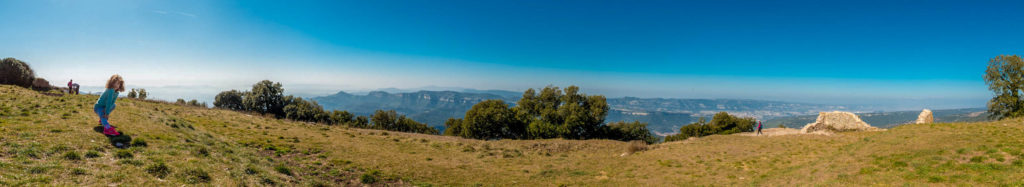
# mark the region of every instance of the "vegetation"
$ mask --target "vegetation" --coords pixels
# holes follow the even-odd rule
[[[35,76],[34,72],[27,63],[26,63],[14,58],[5,58],[0,61],[0,84],[14,85],[26,88],[31,88],[35,80]]]
[[[148,97],[148,93],[145,89],[139,88],[140,89],[133,88],[127,93],[127,97],[130,98],[135,98],[144,100]]]
[[[1000,55],[990,60],[984,76],[985,83],[988,85],[988,89],[994,93],[993,97],[988,103],[988,111],[992,119],[1000,119],[1024,116],[1024,86],[1024,61],[1020,56],[1014,55]]]
[[[314,101],[283,94],[282,84],[267,80],[263,80],[253,85],[252,90],[243,92],[233,90],[221,92],[215,97],[214,106],[218,108],[239,111],[244,111],[270,115],[279,118],[332,125],[346,125],[352,127],[432,134],[439,134],[438,130],[430,127],[425,124],[417,122],[403,115],[399,115],[393,110],[387,111],[379,110],[368,118],[364,116],[357,116],[347,111],[325,111],[321,105]],[[374,123],[369,123],[371,117]]]
[[[836,186],[840,185],[927,186],[1018,186],[1023,184],[1024,170],[1024,121],[1013,119],[992,122],[944,123],[899,126],[887,131],[837,133],[829,136],[811,135],[763,136],[712,135],[685,142],[671,142],[649,146],[610,140],[502,140],[492,141],[310,124],[248,115],[226,110],[215,110],[135,100],[121,100],[111,122],[132,139],[144,138],[149,146],[118,149],[110,145],[109,139],[92,129],[96,124],[90,106],[98,97],[91,95],[51,96],[12,86],[0,86],[0,165],[0,186],[72,186],[86,184],[117,186],[180,186],[186,184],[218,186],[301,186],[321,182],[328,185],[361,186],[364,178],[374,186],[403,185],[430,186],[539,186],[554,185],[577,186],[626,186],[638,184],[657,186]],[[163,161],[169,173],[162,182],[147,169]],[[129,150],[135,156],[128,159],[112,159],[118,150]],[[62,156],[68,152],[86,152],[81,160],[67,160]],[[281,174],[273,169],[279,165],[289,166],[292,176]],[[192,154],[200,148],[207,148],[209,157]],[[632,149],[634,154],[622,156]]]
[[[457,136],[478,139],[543,139],[554,138],[577,139],[588,139],[601,138],[627,141],[634,140],[642,140],[649,143],[657,142],[657,138],[653,136],[647,128],[647,124],[634,121],[630,123],[620,122],[604,125],[604,119],[609,109],[604,97],[599,95],[593,96],[578,93],[580,88],[574,86],[570,86],[564,89],[564,93],[556,87],[549,86],[542,89],[539,95],[533,88],[525,91],[522,98],[515,107],[511,107],[501,100],[487,100],[473,105],[471,109],[467,111],[464,119],[449,118],[445,123],[446,127],[444,135]]]
[[[698,122],[689,124],[680,128],[679,134],[669,136],[665,137],[665,142],[685,140],[691,137],[700,137],[717,134],[723,135],[744,132],[752,132],[756,122],[753,118],[742,118],[731,115],[725,112],[720,112],[715,114],[710,122],[706,122],[704,118],[700,118]]]

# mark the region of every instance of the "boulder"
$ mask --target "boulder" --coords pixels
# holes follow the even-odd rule
[[[923,109],[923,110],[919,115],[917,119],[914,123],[915,124],[933,123],[934,121],[933,115],[931,110],[927,109]]]
[[[880,130],[879,128],[873,127],[863,121],[856,115],[849,112],[834,111],[832,112],[820,112],[818,117],[814,123],[810,123],[801,129],[801,133],[812,133],[821,131],[828,132],[864,131],[869,131]]]

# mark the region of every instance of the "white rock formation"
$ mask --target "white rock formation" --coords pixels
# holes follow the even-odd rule
[[[810,123],[801,129],[801,133],[812,133],[820,131],[831,132],[860,131],[867,131],[880,130],[879,128],[873,127],[863,121],[855,114],[848,112],[835,111],[833,112],[820,112],[818,117],[814,123]]]
[[[923,109],[923,110],[919,115],[917,119],[914,123],[915,124],[933,123],[934,121],[933,115],[931,110],[927,109]]]

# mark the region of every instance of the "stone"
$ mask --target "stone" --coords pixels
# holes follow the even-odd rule
[[[880,130],[879,128],[870,126],[870,125],[864,122],[855,114],[848,112],[834,111],[832,112],[820,112],[818,117],[814,123],[810,123],[801,129],[801,133],[828,132],[864,131],[871,131]]]
[[[914,123],[914,124],[918,124],[933,123],[934,121],[933,115],[931,110],[927,109],[923,109],[921,113],[919,115],[917,119]]]

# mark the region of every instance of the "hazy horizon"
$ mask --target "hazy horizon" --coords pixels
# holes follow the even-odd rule
[[[17,29],[0,30],[0,39],[9,45],[0,46],[0,55],[27,61],[41,77],[60,87],[72,78],[87,88],[100,86],[113,73],[124,75],[128,88],[148,88],[154,98],[169,100],[180,98],[210,101],[219,90],[245,89],[257,81],[267,79],[283,83],[288,93],[306,97],[327,95],[342,91],[368,91],[386,88],[412,89],[435,87],[520,91],[533,87],[578,85],[587,93],[611,97],[735,99],[769,100],[823,104],[897,105],[901,108],[957,108],[984,107],[991,94],[981,78],[988,59],[1001,54],[1019,54],[1024,36],[1016,33],[1022,18],[1013,14],[1019,2],[925,3],[880,1],[844,3],[808,1],[779,2],[659,1],[637,2],[534,2],[410,1],[401,3],[381,2],[168,1],[56,1],[0,1],[0,16]],[[762,9],[762,4],[772,4],[773,9]]]

